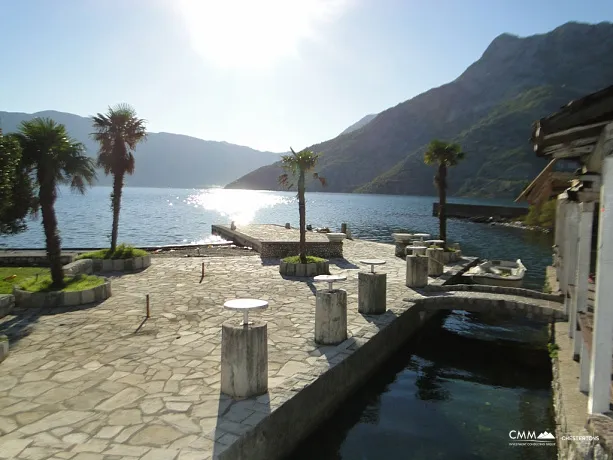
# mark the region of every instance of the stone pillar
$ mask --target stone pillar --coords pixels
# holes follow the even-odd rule
[[[590,367],[591,359],[589,351],[587,346],[584,340],[582,339],[581,334],[576,334],[580,340],[580,369],[579,390],[586,393],[589,392]]]
[[[386,309],[386,281],[387,273],[358,272],[358,312],[366,315],[381,314],[385,313]]]
[[[567,211],[566,244],[564,266],[565,285],[566,287],[564,301],[565,310],[569,318],[569,335],[572,339],[574,331],[573,322],[577,320],[571,307],[575,293],[575,285],[577,261],[578,234],[579,226],[579,203],[575,202],[569,202]]]
[[[577,313],[587,311],[588,290],[589,286],[588,279],[590,270],[591,252],[592,233],[594,206],[594,202],[585,202],[579,204],[579,215],[580,213],[578,239],[577,258],[578,258],[575,277],[575,290],[571,305],[571,309],[573,313],[573,318],[569,318],[569,322],[574,325],[573,340],[573,356],[580,355],[583,339],[577,327]]]
[[[222,327],[221,366],[221,392],[235,398],[246,398],[265,393],[268,389],[267,323],[260,321],[252,321],[248,326],[244,326],[235,320],[223,322]]]
[[[340,289],[335,289],[331,290],[323,289],[317,291],[316,298],[315,325],[315,342],[319,344],[330,345],[340,343],[347,339],[347,291]]]
[[[405,256],[406,248],[409,244],[408,242],[404,242],[400,243],[398,242],[396,243],[395,244],[395,256],[398,257],[403,257]]]
[[[429,258],[426,256],[414,255],[406,256],[406,286],[412,288],[421,288],[427,286],[428,282],[428,266]]]
[[[598,240],[598,251],[595,292],[596,290],[591,364],[590,369],[590,391],[588,403],[588,412],[592,414],[597,413],[603,413],[609,411],[611,390],[610,390],[612,367],[613,343],[613,240],[613,191],[613,156],[605,156],[603,161]]]
[[[443,274],[444,270],[444,264],[443,260],[444,254],[444,248],[429,248],[426,250],[426,254],[428,257],[428,276],[439,276]]]

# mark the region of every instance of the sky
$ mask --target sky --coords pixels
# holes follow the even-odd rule
[[[301,148],[330,139],[367,114],[379,112],[458,77],[468,65],[477,60],[495,37],[505,32],[521,36],[544,33],[568,21],[592,22],[613,21],[613,0],[175,0],[0,0],[0,110],[31,113],[43,110],[55,110],[90,116],[122,101],[131,104],[153,132],[171,132],[278,152]]]

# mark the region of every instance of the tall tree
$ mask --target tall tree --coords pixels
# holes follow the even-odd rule
[[[439,193],[439,206],[438,210],[439,224],[439,238],[447,243],[446,222],[447,169],[456,165],[463,159],[465,154],[462,150],[460,145],[456,143],[450,143],[436,139],[435,138],[428,146],[424,156],[424,162],[429,165],[434,165],[438,168],[434,181]]]
[[[306,149],[296,153],[290,146],[291,154],[282,156],[281,161],[283,170],[286,172],[278,178],[280,184],[288,189],[294,186],[292,180],[297,180],[297,196],[299,204],[300,232],[299,255],[301,263],[307,263],[306,252],[306,210],[305,201],[306,175],[312,172],[313,178],[317,179],[321,182],[322,186],[326,186],[326,180],[317,173],[312,171],[316,165],[320,155]]]
[[[106,175],[111,174],[113,178],[113,190],[111,194],[111,204],[113,216],[111,239],[111,252],[115,251],[117,244],[122,191],[125,174],[133,174],[135,167],[135,159],[133,154],[138,144],[146,139],[147,134],[145,120],[138,118],[135,109],[127,104],[120,104],[109,108],[106,114],[99,113],[92,118],[95,132],[90,135],[100,144],[98,155],[97,165],[103,168]]]
[[[33,189],[28,166],[24,164],[22,150],[18,141],[14,136],[3,136],[0,129],[0,234],[14,234],[24,231],[26,227],[25,219],[30,212],[36,210],[36,201],[33,195]]]
[[[46,241],[46,250],[50,265],[52,281],[52,288],[59,289],[64,286],[63,271],[61,261],[61,241],[58,233],[56,213],[54,207],[57,196],[58,185],[67,184],[74,190],[83,194],[87,185],[91,185],[95,177],[94,165],[91,159],[85,155],[84,145],[71,138],[68,134],[64,126],[49,118],[36,118],[31,120],[22,122],[18,133],[14,135],[18,141],[23,152],[23,161],[32,168],[38,187],[38,200],[42,214],[42,220]]]

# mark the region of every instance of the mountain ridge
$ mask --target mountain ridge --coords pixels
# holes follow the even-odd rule
[[[232,144],[224,141],[204,140],[193,136],[164,132],[150,132],[146,141],[138,146],[135,152],[136,166],[134,175],[126,177],[126,186],[193,188],[201,188],[209,186],[222,186],[257,168],[275,162],[281,154],[256,150],[249,147]],[[38,117],[49,117],[65,125],[70,135],[85,145],[89,156],[96,157],[98,149],[97,145],[88,135],[93,131],[90,118],[70,113],[53,110],[45,110],[30,114],[23,112],[10,112],[0,111],[1,126],[4,133],[15,132],[22,121]],[[97,184],[102,185],[109,185],[112,179],[99,170]]]
[[[454,80],[420,94],[385,110],[359,129],[308,147],[322,154],[317,170],[328,180],[328,191],[401,194],[433,194],[433,169],[423,164],[423,153],[430,140],[437,138],[460,142],[467,155],[466,159],[449,174],[449,193],[459,195],[506,198],[515,196],[544,166],[544,161],[534,156],[528,141],[531,122],[556,110],[570,100],[607,86],[613,82],[613,62],[609,57],[613,52],[613,23],[586,24],[570,22],[545,33],[522,37],[506,33],[499,35],[487,46],[479,59],[472,63]],[[262,167],[229,184],[226,188],[280,189],[272,179],[279,170],[278,163]],[[308,190],[318,190],[309,183]]]

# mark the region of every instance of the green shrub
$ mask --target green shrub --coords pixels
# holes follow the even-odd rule
[[[61,291],[66,292],[71,292],[80,291],[93,288],[100,285],[104,284],[104,278],[90,275],[76,275],[78,276],[64,278],[65,286]],[[29,278],[20,283],[19,288],[31,292],[48,292],[52,291],[51,287],[52,281],[50,274],[41,276]]]
[[[520,219],[525,225],[545,228],[552,231],[555,225],[556,207],[557,201],[554,199],[546,202],[540,206],[532,205],[529,207],[529,211],[527,215]]]
[[[121,244],[116,248],[115,252],[111,252],[110,249],[104,249],[96,251],[80,254],[76,259],[127,259],[146,256],[148,254],[145,250],[137,249],[129,245]]]
[[[297,264],[302,263],[300,262],[300,258],[297,254],[296,256],[290,256],[283,259],[281,260],[286,263]],[[322,258],[311,256],[307,256],[307,263],[313,263],[324,262],[327,260]]]

